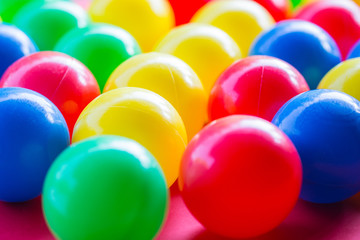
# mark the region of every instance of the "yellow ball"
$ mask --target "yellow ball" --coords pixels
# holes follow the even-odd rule
[[[155,43],[173,27],[175,23],[173,10],[167,0],[93,0],[89,9],[89,13],[94,22],[109,23],[120,27],[128,31],[138,42],[144,52],[151,51]]]
[[[191,139],[195,134],[201,130],[207,118],[207,97],[201,82],[195,72],[183,61],[171,55],[160,53],[148,53],[135,56],[122,63],[112,74],[106,84],[104,90],[105,92],[114,89],[124,87],[137,87],[150,90],[162,96],[172,104],[181,116],[186,128],[188,139]]]
[[[207,94],[209,94],[215,82],[222,72],[235,61],[241,58],[241,52],[235,41],[227,34],[223,31],[211,25],[195,23],[191,23],[175,28],[171,31],[163,38],[155,49],[155,51],[171,54],[181,59],[189,65],[198,75],[202,83]]]
[[[169,187],[174,183],[178,176],[181,158],[187,143],[187,138],[185,128],[181,118],[172,105],[162,97],[148,90],[138,88],[126,87],[113,90],[103,94],[94,100],[84,109],[75,125],[72,140],[73,143],[93,136],[102,135],[116,135],[126,137],[135,140],[149,150],[159,163],[165,175]]]
[[[339,64],[327,73],[318,85],[318,89],[329,89],[341,91],[350,95],[360,101],[360,58],[355,58],[343,62]]]
[[[275,24],[274,19],[266,9],[256,2],[250,1],[229,0],[227,1],[214,1],[210,2],[200,9],[194,16],[191,21],[194,22],[210,24],[221,29],[231,36],[236,42],[244,55],[248,55],[249,50],[254,40],[261,32],[270,28]]]

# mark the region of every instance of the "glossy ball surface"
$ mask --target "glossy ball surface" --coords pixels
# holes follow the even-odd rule
[[[162,171],[155,159],[143,146],[130,139],[113,136],[102,136],[83,141],[68,148],[58,157],[47,175],[44,188],[43,201],[44,212],[49,226],[59,239],[79,240],[112,239],[152,239],[156,234],[162,224],[167,211],[168,201],[168,191]]]
[[[289,0],[254,0],[258,3],[265,7],[266,9],[272,16],[275,20],[275,21],[279,21],[284,20],[290,17],[291,15],[291,5]]]
[[[300,197],[305,200],[317,203],[331,203],[345,200],[360,191],[360,175],[358,174],[360,170],[360,123],[360,102],[354,98],[344,93],[332,90],[321,89],[307,92],[299,95],[291,100],[282,107],[274,118],[273,123],[286,133],[296,147],[302,160],[303,168],[303,183]]]
[[[299,196],[302,174],[300,158],[294,146],[286,135],[275,126],[269,122],[256,117],[240,115],[223,118],[213,122],[204,128],[189,144],[183,156],[180,173],[179,182],[181,193],[186,205],[195,218],[210,231],[223,236],[234,238],[243,238],[254,237],[266,233],[280,224],[292,210]]]
[[[348,57],[347,55],[347,59],[355,58],[360,57],[360,40],[357,42],[356,42],[350,51]]]
[[[0,129],[1,133],[0,140],[0,201],[13,202],[21,202],[30,200],[38,196],[42,193],[42,189],[45,176],[50,166],[58,155],[69,145],[69,133],[64,118],[56,107],[48,99],[33,91],[21,88],[5,88],[0,90]]]
[[[174,12],[176,21],[176,25],[180,25],[188,23],[190,20],[199,9],[206,4],[212,0],[181,0],[183,1],[175,0],[169,0],[170,3]]]

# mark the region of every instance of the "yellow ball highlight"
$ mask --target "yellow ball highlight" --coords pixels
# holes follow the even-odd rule
[[[167,0],[93,0],[89,9],[89,13],[93,21],[96,22],[109,23],[120,27],[128,31],[138,42],[144,52],[151,51],[155,43],[172,28],[174,27],[175,23],[173,10]]]
[[[184,122],[187,133],[188,139],[191,139],[195,134],[201,130],[207,118],[207,97],[201,82],[195,72],[183,61],[171,55],[160,53],[147,53],[134,56],[123,63],[114,71],[105,85],[104,92],[114,89],[124,87],[137,87],[147,89],[156,93],[168,100],[176,109]]]
[[[350,95],[360,101],[360,58],[356,58],[348,60],[341,63],[336,66],[326,74],[319,84],[317,89],[329,89],[341,91]]]
[[[207,24],[191,23],[173,29],[162,39],[155,49],[155,51],[171,54],[181,59],[189,65],[198,75],[202,83],[207,94],[209,94],[215,82],[222,72],[235,61],[241,58],[241,51],[236,43],[228,34],[216,27]]]
[[[210,24],[221,29],[231,36],[236,42],[245,56],[247,56],[251,46],[254,40],[261,32],[270,28],[276,23],[270,13],[266,9],[256,2],[250,1],[229,0],[227,1],[214,1],[210,2],[200,9],[194,16],[191,21],[194,22]]]
[[[159,95],[148,90],[138,88],[126,87],[113,90],[103,94],[94,100],[84,109],[75,125],[73,134],[72,143],[94,136],[101,135],[116,135],[126,137],[135,140],[149,150],[159,163],[165,175],[169,187],[174,183],[178,176],[181,158],[187,144],[187,137],[184,125],[182,119],[172,105]]]

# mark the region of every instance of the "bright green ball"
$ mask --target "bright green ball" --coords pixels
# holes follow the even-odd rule
[[[45,182],[43,193],[43,206],[46,219],[48,224],[55,235],[58,239],[75,240],[122,239],[130,240],[136,239],[153,239],[162,225],[168,206],[168,190],[164,176],[156,160],[146,149],[136,142],[126,138],[115,136],[101,136],[83,141],[73,145],[63,152],[56,160],[48,172]]]

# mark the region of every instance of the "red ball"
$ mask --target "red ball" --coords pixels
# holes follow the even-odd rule
[[[20,87],[33,90],[45,96],[56,105],[63,115],[67,123],[70,133],[72,133],[73,128],[78,117],[83,109],[95,98],[100,94],[98,83],[90,71],[79,61],[69,56],[62,53],[54,52],[39,52],[22,58],[10,66],[4,74],[0,82],[0,87]]]
[[[212,89],[209,100],[209,116],[210,120],[214,120],[226,116],[234,114],[245,114],[257,116],[265,119],[271,121],[278,110],[289,100],[293,97],[301,93],[309,90],[309,86],[301,74],[293,67],[289,64],[277,58],[265,56],[251,56],[238,61],[229,67],[219,78]]]
[[[276,21],[280,21],[286,19],[288,19],[290,16],[291,11],[290,2],[289,0],[254,0],[265,8],[266,8]]]
[[[306,5],[297,12],[294,17],[295,18],[306,20],[314,23],[318,25],[327,31],[334,39],[337,43],[341,51],[344,60],[353,46],[360,37],[360,8],[355,2],[348,0],[328,0],[326,1],[317,1],[310,3]]]
[[[256,117],[241,115],[237,115],[220,119],[205,127],[189,144],[183,156],[179,180],[179,185],[184,202],[190,211],[200,223],[210,231],[223,236],[234,238],[241,238],[254,237],[266,233],[280,224],[292,210],[299,196],[302,178],[302,169],[299,156],[294,146],[288,137],[272,123]]]
[[[169,0],[170,3],[173,9],[175,15],[176,25],[180,25],[183,24],[188,23],[196,12],[203,6],[207,3],[211,1],[212,0]]]

